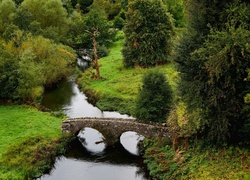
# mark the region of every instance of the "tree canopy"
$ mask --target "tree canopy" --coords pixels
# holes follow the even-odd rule
[[[177,57],[175,61],[178,63],[178,67],[181,72],[182,82],[180,88],[184,100],[188,105],[190,113],[197,109],[202,109],[202,118],[205,123],[204,133],[209,140],[214,144],[221,145],[228,142],[237,142],[243,135],[246,139],[246,135],[241,134],[241,131],[249,120],[249,109],[249,105],[244,102],[244,98],[249,91],[249,81],[246,79],[248,75],[247,69],[249,68],[249,49],[248,45],[249,37],[249,5],[240,1],[233,1],[229,2],[219,1],[210,2],[204,1],[186,1],[186,5],[188,12],[188,32],[184,34],[180,44],[177,48]]]
[[[140,66],[145,67],[154,66],[158,64],[166,63],[171,50],[171,38],[173,34],[173,20],[171,16],[167,11],[161,0],[155,0],[157,1],[149,0],[135,0],[129,2],[127,15],[126,16],[126,24],[124,30],[126,41],[122,52],[124,59],[124,65],[127,67]]]

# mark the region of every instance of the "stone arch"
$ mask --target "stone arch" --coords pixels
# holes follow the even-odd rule
[[[111,145],[118,141],[120,136],[125,132],[128,131],[133,131],[144,136],[148,138],[153,137],[165,137],[169,136],[168,129],[164,125],[156,123],[152,124],[141,123],[133,119],[128,119],[108,118],[69,118],[64,121],[62,125],[62,132],[65,133],[72,133],[74,134],[78,132],[82,129],[86,127],[89,127],[97,130],[101,133],[102,133],[105,138],[108,145]]]

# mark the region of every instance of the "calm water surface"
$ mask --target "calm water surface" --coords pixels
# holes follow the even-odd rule
[[[129,132],[123,133],[118,143],[112,147],[108,147],[103,143],[95,143],[102,141],[103,137],[101,133],[94,129],[90,128],[85,128],[78,134],[78,138],[73,142],[71,143],[71,147],[68,153],[63,156],[57,158],[53,168],[48,174],[45,174],[39,179],[44,180],[109,180],[145,180],[150,179],[146,168],[143,162],[142,157],[138,156],[137,142],[143,138],[143,137],[134,132]],[[98,108],[87,102],[87,97],[81,92],[79,90],[77,86],[74,82],[74,78],[69,78],[58,83],[57,87],[53,89],[47,90],[44,96],[43,103],[44,106],[54,111],[62,110],[67,116],[72,118],[79,117],[107,117],[132,118],[127,115],[122,115],[116,112],[109,112],[107,111],[103,112]]]

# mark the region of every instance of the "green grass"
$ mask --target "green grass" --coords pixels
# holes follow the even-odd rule
[[[62,119],[54,117],[47,113],[40,112],[34,108],[21,106],[0,106],[0,132],[1,136],[0,141],[0,179],[31,179],[34,177],[40,176],[43,171],[49,168],[53,160],[56,155],[64,150],[65,143],[67,138],[63,137],[61,131],[61,127]]]
[[[150,174],[158,179],[186,179],[209,180],[226,179],[230,180],[243,179],[248,179],[249,175],[250,161],[250,154],[249,150],[237,147],[226,147],[221,149],[209,148],[211,147],[202,148],[198,145],[191,145],[187,152],[180,149],[173,151],[172,147],[167,144],[165,139],[160,141],[148,141],[145,143],[147,150],[146,148],[145,154],[146,162],[150,171]]]
[[[171,86],[175,89],[176,87],[176,81],[178,73],[174,70],[173,64],[168,64],[161,66],[150,68],[139,68],[141,67],[127,69],[123,67],[121,50],[124,40],[119,40],[113,44],[113,45],[110,49],[110,54],[106,57],[99,60],[100,68],[100,72],[103,79],[97,80],[90,80],[90,74],[87,70],[83,75],[82,78],[80,78],[78,82],[81,88],[86,92],[90,91],[92,95],[96,96],[99,100],[97,103],[98,107],[103,110],[114,110],[118,111],[122,113],[133,114],[134,104],[135,99],[137,95],[138,89],[141,85],[142,75],[151,69],[157,69],[160,71],[165,72],[167,78]]]

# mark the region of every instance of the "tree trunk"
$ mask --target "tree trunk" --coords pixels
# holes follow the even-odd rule
[[[95,37],[98,33],[98,30],[96,29],[93,34],[92,37],[93,44],[94,48],[94,63],[97,75],[97,79],[101,79],[99,67],[98,60],[97,45]]]

